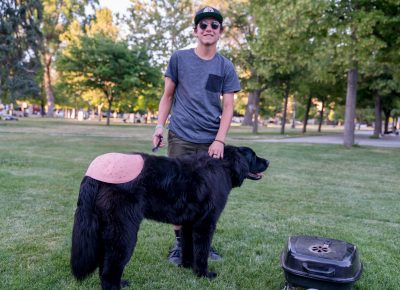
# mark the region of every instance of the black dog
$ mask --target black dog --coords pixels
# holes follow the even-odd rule
[[[213,234],[219,217],[225,206],[229,193],[233,187],[239,187],[245,178],[257,180],[262,177],[261,173],[267,169],[269,162],[257,156],[251,148],[226,146],[223,160],[211,158],[205,153],[184,156],[179,158],[169,158],[138,153],[134,155],[123,154],[124,158],[138,158],[141,167],[131,181],[126,181],[133,176],[114,176],[118,182],[110,183],[107,171],[123,173],[124,169],[112,167],[95,174],[90,169],[97,164],[93,161],[81,184],[72,235],[71,264],[73,275],[81,281],[98,267],[102,289],[120,289],[122,273],[133,252],[137,239],[137,234],[141,221],[145,218],[167,223],[182,225],[182,267],[190,267],[199,276],[214,278],[218,274],[208,271],[208,255]]]

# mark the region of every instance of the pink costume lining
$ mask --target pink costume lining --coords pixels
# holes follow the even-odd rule
[[[108,153],[99,156],[93,160],[89,166],[85,175],[97,180],[109,183],[116,184],[125,183],[131,181],[137,177],[142,170],[144,163],[142,156],[137,154],[133,155],[132,154],[112,153]]]

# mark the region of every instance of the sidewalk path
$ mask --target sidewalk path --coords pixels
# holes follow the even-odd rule
[[[386,135],[378,139],[371,139],[372,132],[368,131],[355,131],[355,144],[362,146],[384,147],[391,148],[400,148],[400,135]],[[272,142],[276,143],[280,142],[287,143],[303,143],[326,144],[343,144],[343,134],[335,134],[331,135],[309,136],[292,137],[288,137],[279,139],[265,139],[253,140],[256,142]]]

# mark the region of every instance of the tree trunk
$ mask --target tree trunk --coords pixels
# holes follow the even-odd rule
[[[355,127],[354,123],[355,119],[355,114],[356,104],[357,92],[358,70],[356,66],[349,70],[347,80],[347,85],[346,104],[345,113],[344,136],[344,144],[347,148],[354,145],[354,131]]]
[[[321,132],[321,129],[323,121],[324,114],[325,102],[326,101],[322,100],[322,104],[321,108],[319,121],[318,132]]]
[[[304,118],[304,121],[302,133],[304,134],[306,131],[307,124],[308,122],[309,113],[311,106],[312,100],[312,96],[311,93],[308,99],[306,110]]]
[[[102,111],[103,103],[97,106],[98,116],[98,121],[101,122],[102,118]]]
[[[52,56],[50,53],[46,52],[43,57],[44,57],[44,75],[43,80],[44,90],[46,95],[47,101],[47,116],[49,117],[53,117],[54,115],[54,102],[55,100],[52,88],[51,81],[51,70]]]
[[[45,100],[41,99],[41,100],[40,104],[41,102],[41,107],[40,111],[41,117],[44,117],[45,115]]]
[[[288,83],[285,90],[284,101],[284,108],[282,120],[281,127],[281,132],[279,132],[283,135],[285,131],[286,118],[287,114],[287,107],[289,92],[289,85]]]
[[[385,115],[384,128],[384,134],[388,134],[389,132],[389,122],[391,111],[391,109],[383,109],[384,115]]]
[[[293,108],[292,123],[291,127],[293,130],[296,126],[296,98],[297,97],[293,96]]]
[[[107,123],[106,123],[108,127],[110,124],[111,109],[112,105],[112,99],[110,99],[108,100],[108,104],[107,119]]]
[[[376,93],[374,97],[375,103],[375,117],[374,134],[373,132],[374,137],[379,137],[382,133],[382,110],[381,99],[379,95],[379,94]]]
[[[259,109],[260,97],[261,91],[259,90],[255,90],[257,91],[251,92],[255,95],[254,99],[255,103],[254,114],[253,128],[252,132],[253,134],[257,134],[258,132],[258,125]]]
[[[243,125],[248,126],[253,125],[253,118],[256,108],[256,96],[254,91],[250,91],[248,94],[248,101],[246,106],[246,110],[242,124]]]

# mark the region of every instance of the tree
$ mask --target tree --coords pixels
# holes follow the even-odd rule
[[[298,99],[304,101],[305,101],[306,107],[304,116],[302,133],[306,133],[308,121],[312,105],[313,99],[319,101],[322,106],[318,108],[319,114],[319,122],[318,131],[321,132],[321,128],[324,117],[324,113],[329,104],[342,104],[344,91],[344,82],[343,77],[337,76],[329,72],[329,64],[322,65],[325,71],[320,73],[321,68],[314,67],[322,64],[323,59],[317,59],[317,56],[314,54],[315,63],[311,64],[310,74],[307,76],[303,76],[297,80],[301,83],[296,85],[299,90],[299,94],[306,96]]]
[[[114,23],[111,9],[106,8],[102,8],[95,11],[95,18],[90,20],[86,26],[85,25],[86,30],[86,34],[89,36],[102,35],[110,38],[114,40],[118,38],[119,33],[119,29]]]
[[[156,1],[156,0],[149,1],[145,0],[132,0],[132,8],[130,8],[130,16],[126,17],[125,21],[128,25],[130,32],[127,37],[128,41],[138,46],[143,47],[152,55],[153,64],[159,66],[164,69],[168,62],[169,58],[175,50],[184,48],[190,44],[192,40],[191,31],[193,12],[192,1],[188,0],[179,1],[169,0]]]
[[[391,64],[387,63],[379,63],[375,62],[370,64],[376,69],[363,74],[359,92],[360,101],[367,107],[374,107],[375,118],[374,125],[374,137],[378,138],[382,133],[382,112],[385,114],[384,133],[388,133],[388,123],[391,116],[391,112],[396,109],[396,101],[400,95],[400,84],[399,80],[396,80],[395,73],[396,67],[395,63]]]
[[[41,0],[44,8],[43,14],[42,35],[42,46],[41,53],[43,69],[43,88],[46,95],[48,108],[47,113],[49,117],[52,117],[55,103],[55,99],[52,86],[52,63],[55,56],[60,47],[61,42],[60,35],[66,31],[71,23],[77,18],[85,16],[85,7],[89,4],[94,5],[98,0]]]
[[[42,6],[40,1],[15,1],[7,0],[0,2],[0,97],[4,97],[10,101],[14,101],[18,98],[25,99],[29,97],[39,98],[40,93],[37,75],[41,68],[39,55],[41,34],[39,27],[42,20]]]
[[[70,49],[75,46],[79,46],[81,38],[85,36],[93,37],[97,35],[101,35],[116,40],[119,35],[119,30],[114,24],[111,9],[103,8],[95,11],[95,17],[88,19],[84,26],[77,18],[71,23],[66,31],[60,35],[60,39],[62,42],[62,48],[57,55],[71,55]],[[89,103],[97,106],[99,119],[101,121],[101,109],[103,106],[103,98],[98,98],[98,90],[88,90],[82,87],[82,76],[77,77],[74,73],[62,72],[63,77],[55,82],[55,91],[61,95],[54,96],[58,104],[61,103],[70,107],[74,107],[76,111],[79,104]]]
[[[60,56],[58,60],[57,67],[62,74],[66,73],[70,76],[78,77],[82,86],[91,89],[99,89],[103,92],[108,104],[107,126],[110,122],[110,115],[113,103],[124,98],[132,98],[133,95],[145,94],[149,88],[158,86],[159,81],[161,78],[159,70],[150,66],[148,55],[143,50],[138,48],[130,49],[126,42],[112,40],[111,38],[100,35],[92,37],[82,37],[79,44],[71,47],[68,54]]]
[[[280,1],[275,0],[263,1],[251,1],[252,9],[252,14],[255,19],[257,30],[257,40],[253,43],[252,48],[257,56],[255,66],[259,74],[263,76],[267,81],[269,86],[274,87],[274,91],[279,91],[283,97],[284,101],[282,119],[281,134],[284,134],[286,121],[287,110],[287,106],[289,94],[296,91],[296,86],[299,82],[298,79],[305,75],[309,74],[308,68],[313,60],[312,56],[315,46],[314,38],[316,33],[320,28],[318,23],[321,13],[325,8],[325,3],[321,1],[292,1],[288,0]]]
[[[384,20],[384,14],[377,6],[375,1],[339,0],[331,0],[329,8],[325,11],[326,17],[326,22],[321,25],[327,25],[328,31],[327,39],[329,43],[326,48],[335,50],[336,58],[336,62],[340,64],[343,70],[347,75],[346,112],[345,110],[344,145],[348,147],[354,145],[354,125],[358,83],[359,81],[359,74],[364,72],[366,65],[378,50],[384,47],[384,43],[374,34],[374,30],[379,22]]]
[[[384,124],[384,134],[388,134],[390,132],[389,129],[389,120],[391,116],[392,118],[392,113],[398,105],[400,101],[400,93],[397,93],[397,92],[382,98],[382,105],[381,107],[385,117]]]
[[[260,63],[261,59],[257,55],[256,51],[251,48],[258,40],[256,33],[257,27],[254,18],[251,14],[249,3],[241,1],[232,1],[226,9],[226,23],[224,43],[226,47],[223,52],[230,57],[235,65],[238,66],[242,89],[247,93],[247,104],[242,125],[252,125],[253,134],[258,132],[258,119],[260,111],[261,94],[269,87],[264,75],[259,72],[258,68],[266,64]]]
[[[382,115],[383,101],[386,108],[388,104],[387,98],[392,98],[399,94],[400,90],[400,82],[397,77],[400,73],[400,56],[398,52],[400,49],[400,41],[398,36],[400,33],[400,1],[380,1],[374,4],[375,9],[379,9],[382,14],[373,31],[373,33],[376,37],[384,42],[384,46],[373,53],[372,57],[368,61],[362,77],[362,89],[367,92],[367,96],[374,100],[375,112],[375,117],[374,136],[379,137],[382,133]],[[385,127],[387,132],[387,117],[386,115]]]

